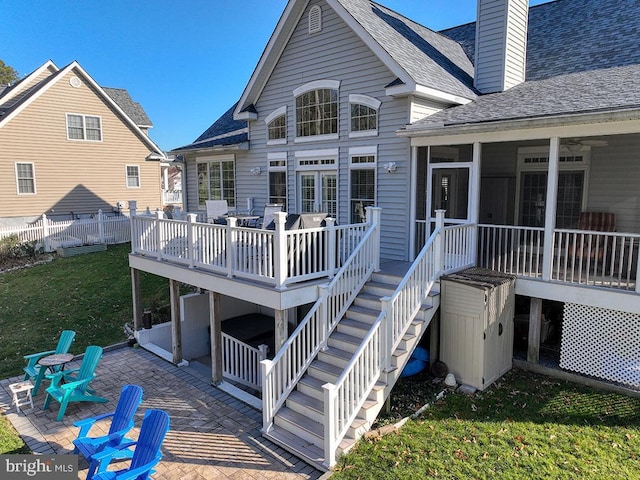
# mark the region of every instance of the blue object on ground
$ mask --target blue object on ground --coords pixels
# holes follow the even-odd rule
[[[427,367],[429,363],[429,351],[421,346],[417,346],[412,354],[410,359],[407,363],[402,372],[400,376],[402,378],[411,376],[419,373]]]

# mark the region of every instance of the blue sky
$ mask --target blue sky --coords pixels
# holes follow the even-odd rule
[[[133,99],[142,104],[155,126],[149,134],[162,149],[167,150],[190,143],[239,98],[287,2],[283,0],[88,0],[81,1],[60,0],[0,0],[0,59],[17,70],[21,75],[29,73],[51,58],[60,68],[75,60],[102,86],[128,89]],[[476,0],[377,0],[382,4],[430,28],[437,30],[473,21],[476,13]],[[547,0],[532,0],[532,6]]]

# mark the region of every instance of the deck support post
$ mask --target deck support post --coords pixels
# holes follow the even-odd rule
[[[288,315],[288,311],[276,309],[275,312],[275,323],[274,327],[275,347],[274,345],[275,350],[274,355],[277,353],[287,340],[288,336],[288,323],[287,319]]]
[[[180,282],[169,278],[171,318],[172,336],[172,345],[173,363],[177,365],[182,362],[182,342],[181,325],[180,304],[179,306],[180,298]]]
[[[550,142],[547,183],[547,189],[545,203],[545,218],[544,229],[543,252],[542,258],[543,262],[542,269],[542,280],[547,281],[551,279],[554,248],[554,235],[556,214],[556,210],[559,170],[559,157],[560,141],[559,137],[551,137]]]
[[[530,301],[529,324],[528,333],[528,342],[527,361],[533,363],[539,363],[540,342],[542,323],[542,298],[531,298]]]
[[[132,300],[133,306],[133,329],[136,333],[141,327],[141,322],[143,311],[141,300],[140,281],[140,271],[131,267]]]
[[[211,357],[212,363],[212,382],[215,386],[222,382],[223,378],[223,355],[221,321],[221,296],[219,292],[209,291],[210,332]]]

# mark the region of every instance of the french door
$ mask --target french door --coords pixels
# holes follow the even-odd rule
[[[427,196],[427,215],[430,222],[435,222],[435,210],[445,210],[445,222],[449,224],[461,224],[469,221],[470,203],[470,191],[471,163],[465,162],[457,162],[453,163],[438,163],[429,165],[427,186],[430,191]]]
[[[298,173],[299,197],[300,201],[299,208],[300,213],[308,213],[323,212],[334,218],[337,216],[337,175],[335,171],[305,171]]]

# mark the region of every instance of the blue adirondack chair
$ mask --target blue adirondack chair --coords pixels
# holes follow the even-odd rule
[[[102,356],[102,348],[98,346],[88,346],[85,352],[80,368],[67,371],[62,371],[51,374],[47,374],[46,377],[51,379],[51,385],[46,389],[47,395],[44,403],[43,410],[48,409],[52,398],[60,403],[60,407],[57,420],[61,422],[67,407],[70,402],[99,402],[103,403],[109,401],[105,398],[93,394],[93,390],[89,389],[89,384],[95,377],[95,371]]]
[[[27,366],[23,369],[25,373],[24,380],[29,380],[30,378],[34,378],[34,388],[32,392],[33,397],[37,394],[40,384],[47,371],[47,367],[43,367],[37,363],[40,359],[46,356],[56,354],[68,353],[69,349],[75,338],[76,333],[70,330],[66,330],[62,332],[55,350],[47,351],[23,356],[27,362]],[[61,369],[60,365],[59,367],[54,367],[54,371]]]
[[[134,442],[126,442],[115,448],[106,448],[92,456],[92,461],[99,462],[97,473],[91,477],[87,476],[87,480],[104,480],[127,479],[146,480],[153,471],[153,467],[157,465],[162,457],[160,448],[169,429],[170,420],[168,414],[162,410],[150,409],[145,414],[142,424],[138,441]],[[117,451],[135,445],[133,456],[129,467],[121,470],[111,471],[106,470]]]
[[[134,416],[137,409],[142,400],[143,390],[139,385],[124,385],[115,412],[107,413],[75,422],[73,425],[80,428],[77,438],[73,441],[74,447],[73,454],[81,453],[90,463],[88,476],[92,475],[98,463],[91,460],[91,456],[107,447],[116,447],[124,442],[131,442],[132,440],[124,437],[134,425]],[[111,424],[107,435],[92,437],[87,436],[95,422],[111,417]],[[122,449],[116,458],[131,458],[133,454],[132,449]]]

